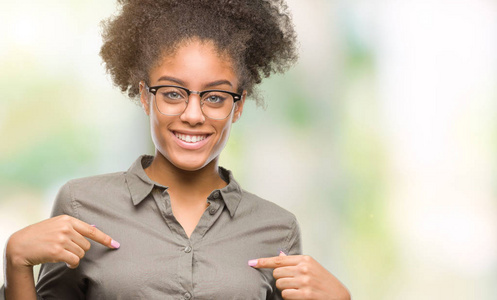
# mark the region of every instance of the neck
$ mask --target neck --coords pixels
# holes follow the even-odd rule
[[[183,170],[175,166],[157,151],[154,159],[148,168],[145,169],[146,174],[154,181],[162,185],[169,187],[168,191],[178,196],[187,194],[189,199],[204,199],[214,190],[226,186],[226,182],[221,179],[218,169],[218,158],[214,159],[205,166],[200,169],[192,171]]]

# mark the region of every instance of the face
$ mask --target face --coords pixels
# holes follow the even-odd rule
[[[232,124],[241,116],[246,94],[245,90],[241,100],[236,102],[232,113],[226,118],[222,120],[210,119],[204,115],[201,109],[199,95],[193,93],[189,97],[189,102],[184,112],[176,116],[169,116],[161,114],[154,103],[155,99],[144,87],[144,82],[140,82],[141,100],[146,113],[150,116],[151,133],[156,149],[156,157],[162,157],[175,167],[187,171],[195,171],[210,165],[217,168],[219,156],[227,142]],[[219,54],[213,42],[193,40],[184,43],[171,55],[163,57],[159,64],[150,71],[149,86],[164,85],[172,85],[181,86],[193,91],[199,91],[217,89],[236,93],[238,88],[238,79],[231,60],[225,55]]]

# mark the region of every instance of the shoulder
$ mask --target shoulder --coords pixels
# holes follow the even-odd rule
[[[121,191],[127,192],[127,188],[125,182],[124,172],[118,172],[87,177],[69,180],[60,189],[55,200],[52,212],[52,215],[67,214],[77,216],[77,205],[82,201],[90,200],[91,201],[96,201],[111,194],[117,194]]]
[[[259,219],[272,219],[278,221],[286,220],[291,222],[296,220],[295,215],[287,210],[276,204],[260,197],[253,193],[249,192],[241,187],[241,186],[235,179],[233,174],[230,170],[220,167],[220,174],[223,179],[228,182],[228,186],[224,189],[225,193],[222,195],[230,195],[228,200],[236,199],[232,202],[237,203],[236,214],[247,216],[255,217]]]
[[[262,198],[252,193],[242,189],[242,200],[240,203],[242,211],[249,211],[256,214],[261,219],[269,218],[276,221],[296,222],[296,218],[294,214],[271,201]]]
[[[126,180],[124,176],[127,172],[117,172],[113,173],[103,174],[86,177],[69,180],[63,187],[66,186],[70,187],[72,189],[85,189],[89,187],[95,188],[104,187],[108,187],[117,184],[122,183]]]
[[[117,172],[115,173],[103,174],[99,175],[75,179],[69,181],[61,187],[61,192],[69,193],[73,198],[83,194],[89,194],[96,193],[99,195],[105,191],[109,192],[118,189],[122,189],[126,187],[126,183],[125,176],[126,172]]]
[[[254,226],[261,232],[266,232],[272,241],[273,240],[278,241],[278,249],[282,250],[283,249],[285,253],[294,255],[297,254],[301,254],[301,235],[299,225],[295,215],[289,211],[270,201],[264,199],[252,193],[242,190],[242,200],[240,203],[240,214],[245,215],[251,224],[257,224],[250,226]]]

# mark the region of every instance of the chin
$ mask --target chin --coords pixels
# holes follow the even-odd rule
[[[194,164],[188,165],[182,164],[180,165],[174,165],[178,168],[184,171],[192,172],[200,170],[204,167],[205,167],[205,165],[201,165],[201,166]]]
[[[175,166],[175,167],[185,171],[197,171],[202,169],[211,163],[213,161],[197,160],[188,160],[174,161],[174,160],[170,162]]]

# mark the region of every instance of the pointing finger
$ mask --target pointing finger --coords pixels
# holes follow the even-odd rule
[[[94,241],[99,243],[112,249],[118,249],[120,246],[120,244],[109,236],[101,231],[93,225],[93,226],[86,223],[80,220],[74,219],[73,227],[77,232],[86,237]]]
[[[257,259],[249,260],[248,265],[255,268],[276,268],[288,266],[293,266],[297,265],[300,261],[300,255],[293,255],[289,256],[283,255],[280,252],[280,256],[265,258],[261,258]]]

